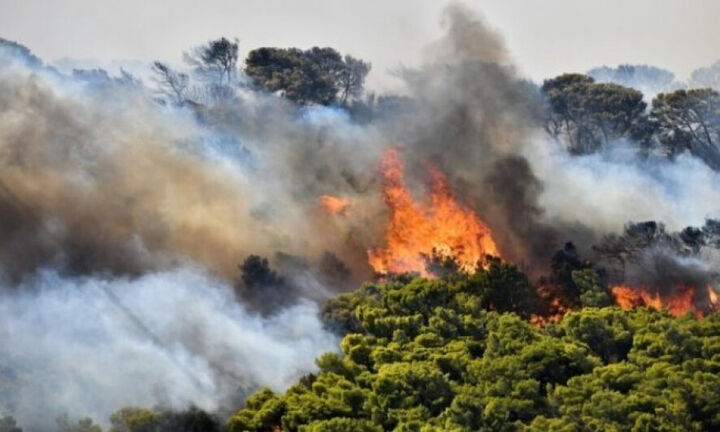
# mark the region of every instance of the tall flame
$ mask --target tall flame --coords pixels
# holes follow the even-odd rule
[[[424,276],[430,276],[426,268],[426,257],[432,255],[444,258],[453,258],[464,271],[472,272],[486,255],[499,257],[499,252],[489,229],[472,210],[457,202],[451,192],[444,174],[435,167],[429,166],[428,170],[431,180],[431,195],[429,201],[425,203],[415,202],[405,184],[403,164],[396,149],[389,149],[384,153],[380,166],[383,177],[383,196],[390,212],[390,219],[387,229],[385,247],[368,251],[369,263],[378,274],[417,272]]]

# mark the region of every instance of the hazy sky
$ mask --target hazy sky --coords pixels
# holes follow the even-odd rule
[[[447,2],[435,0],[285,0],[0,0],[0,36],[22,42],[47,61],[66,57],[107,61],[114,59],[136,59],[146,62],[157,59],[179,63],[182,51],[205,41],[222,35],[239,37],[243,51],[260,46],[329,46],[373,62],[370,86],[380,88],[393,83],[387,71],[400,64],[413,65],[419,61],[423,46],[441,34],[441,11]],[[670,69],[682,80],[695,68],[709,64],[720,58],[720,0],[709,0],[468,0],[466,4],[483,14],[488,23],[501,32],[521,72],[537,80],[566,71],[584,71],[593,66],[626,62],[654,64]]]

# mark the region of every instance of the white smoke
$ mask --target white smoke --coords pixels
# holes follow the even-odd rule
[[[12,292],[0,291],[0,411],[9,411],[26,427],[45,428],[58,414],[66,412],[72,416],[88,415],[100,422],[107,421],[109,414],[125,405],[153,406],[159,404],[173,409],[193,405],[216,412],[227,403],[238,403],[249,391],[266,385],[277,391],[299,376],[315,370],[314,357],[337,348],[337,339],[323,330],[315,303],[302,302],[266,319],[252,314],[235,301],[230,287],[192,267],[175,270],[149,274],[134,279],[93,277],[64,278],[52,271],[41,271]]]
[[[663,222],[671,232],[680,230],[688,226],[703,226],[705,219],[720,216],[720,173],[714,171],[698,159],[684,153],[673,161],[662,158],[642,158],[620,143],[614,143],[607,152],[581,156],[571,156],[557,144],[546,138],[538,137],[524,150],[536,174],[543,182],[543,191],[539,198],[547,219],[571,224],[582,223],[592,228],[595,232],[618,233],[628,221],[654,220]]]

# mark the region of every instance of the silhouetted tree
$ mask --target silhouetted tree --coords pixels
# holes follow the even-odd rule
[[[578,288],[580,304],[585,307],[604,307],[612,305],[612,301],[605,285],[596,271],[590,268],[582,270],[574,270],[571,275],[573,282]]]
[[[361,94],[364,79],[370,68],[369,64],[348,55],[343,59],[339,52],[331,48],[314,47],[305,51],[295,48],[284,49],[280,48],[261,48],[250,51],[246,60],[246,72],[256,85],[270,92],[280,92],[282,96],[298,104],[314,103],[324,105],[328,105],[338,101],[345,103]]]
[[[560,289],[562,299],[572,305],[578,305],[581,290],[576,283],[572,273],[589,268],[589,264],[582,260],[574,244],[568,241],[563,248],[555,252],[551,259],[551,271],[550,284],[555,287]]]
[[[586,73],[597,82],[602,83],[613,83],[636,89],[642,92],[645,96],[650,98],[659,93],[671,91],[681,88],[682,84],[675,81],[675,75],[670,71],[658,67],[647,65],[640,65],[622,64],[615,68],[604,66],[591,69]]]
[[[569,151],[576,154],[585,154],[595,152],[613,140],[634,137],[636,130],[641,129],[646,106],[641,92],[615,84],[603,83],[595,83],[591,77],[579,74],[566,74],[545,81],[541,89],[546,96],[549,106],[549,113],[546,122],[546,129],[553,136],[558,137],[564,135],[568,141]]]
[[[11,416],[0,416],[0,432],[23,432],[23,429],[18,426],[16,420]]]
[[[366,76],[371,68],[371,64],[355,58],[347,54],[344,58],[344,66],[338,78],[338,85],[340,93],[339,99],[342,104],[346,104],[352,99],[356,99],[360,97],[363,91],[363,87]]]
[[[649,119],[656,124],[658,138],[660,142],[671,156],[687,151],[701,159],[711,167],[716,170],[720,169],[720,96],[717,91],[710,89],[693,89],[689,90],[678,90],[672,93],[660,94],[653,100]]]
[[[202,75],[208,76],[219,84],[232,85],[236,77],[238,56],[238,39],[231,41],[223,37],[216,40],[212,40],[203,45],[197,47],[185,54],[184,58],[186,62],[195,68],[196,72]]]
[[[219,432],[221,428],[219,418],[193,406],[192,406],[182,411],[150,409],[135,407],[125,407],[112,414],[110,419],[111,425],[109,432]]]
[[[351,272],[347,265],[333,253],[328,251],[325,251],[322,256],[319,265],[319,271],[321,276],[325,282],[332,287],[339,288],[343,288],[348,284],[351,274]]]
[[[717,91],[720,91],[720,60],[707,67],[700,68],[693,71],[691,74],[689,82],[690,87],[695,88],[712,88]]]
[[[154,79],[159,87],[158,92],[164,100],[166,97],[170,103],[177,105],[182,105],[186,102],[189,83],[189,78],[187,74],[174,71],[174,70],[164,63],[156,61],[152,64],[152,69],[155,74]]]
[[[159,419],[158,424],[157,432],[219,432],[221,429],[221,423],[217,417],[193,406],[189,408],[181,411],[163,411]]]
[[[297,294],[291,285],[283,278],[270,268],[268,260],[257,255],[249,255],[239,267],[241,272],[241,280],[243,281],[235,286],[236,295],[243,301],[263,314],[267,314],[271,313],[295,300]]]
[[[19,43],[9,40],[0,37],[0,49],[5,51],[24,60],[28,66],[38,68],[43,66],[42,60],[33,54],[30,49]]]

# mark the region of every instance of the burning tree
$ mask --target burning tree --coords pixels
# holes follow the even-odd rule
[[[265,389],[250,397],[245,406],[229,419],[230,432],[281,430],[354,430],[379,432],[385,430],[513,430],[544,431],[559,427],[576,431],[590,423],[600,430],[674,430],[714,430],[720,426],[715,395],[720,383],[715,357],[720,322],[716,316],[702,321],[676,319],[663,312],[650,309],[588,308],[568,313],[559,323],[537,329],[513,313],[497,313],[501,311],[526,311],[523,306],[534,302],[529,296],[523,303],[493,305],[494,296],[502,297],[511,288],[530,296],[519,285],[528,285],[512,266],[495,261],[490,267],[454,280],[428,280],[417,278],[408,282],[369,283],[354,292],[337,297],[326,305],[324,318],[337,321],[330,327],[342,334],[341,352],[326,353],[317,359],[318,373],[305,376],[282,395]],[[596,285],[591,276],[584,281]]]
[[[609,276],[613,286],[611,292],[618,305],[625,308],[641,306],[648,306],[658,308],[665,307],[676,316],[690,311],[699,316],[718,307],[714,289],[718,280],[719,273],[702,257],[707,248],[717,248],[717,222],[709,219],[702,229],[689,227],[678,233],[668,233],[663,225],[652,221],[628,224],[622,235],[607,236],[603,242],[595,247],[602,260],[600,264],[611,270]]]
[[[473,272],[487,256],[500,257],[499,252],[488,226],[470,209],[457,202],[452,194],[445,175],[435,167],[429,164],[428,169],[431,179],[431,193],[428,203],[419,203],[414,200],[405,184],[404,175],[404,167],[396,149],[390,149],[384,154],[380,168],[383,179],[383,197],[389,209],[390,215],[384,247],[368,251],[369,263],[378,274],[417,272],[425,277],[430,275],[427,269],[427,257],[444,258],[452,257],[462,271]]]

